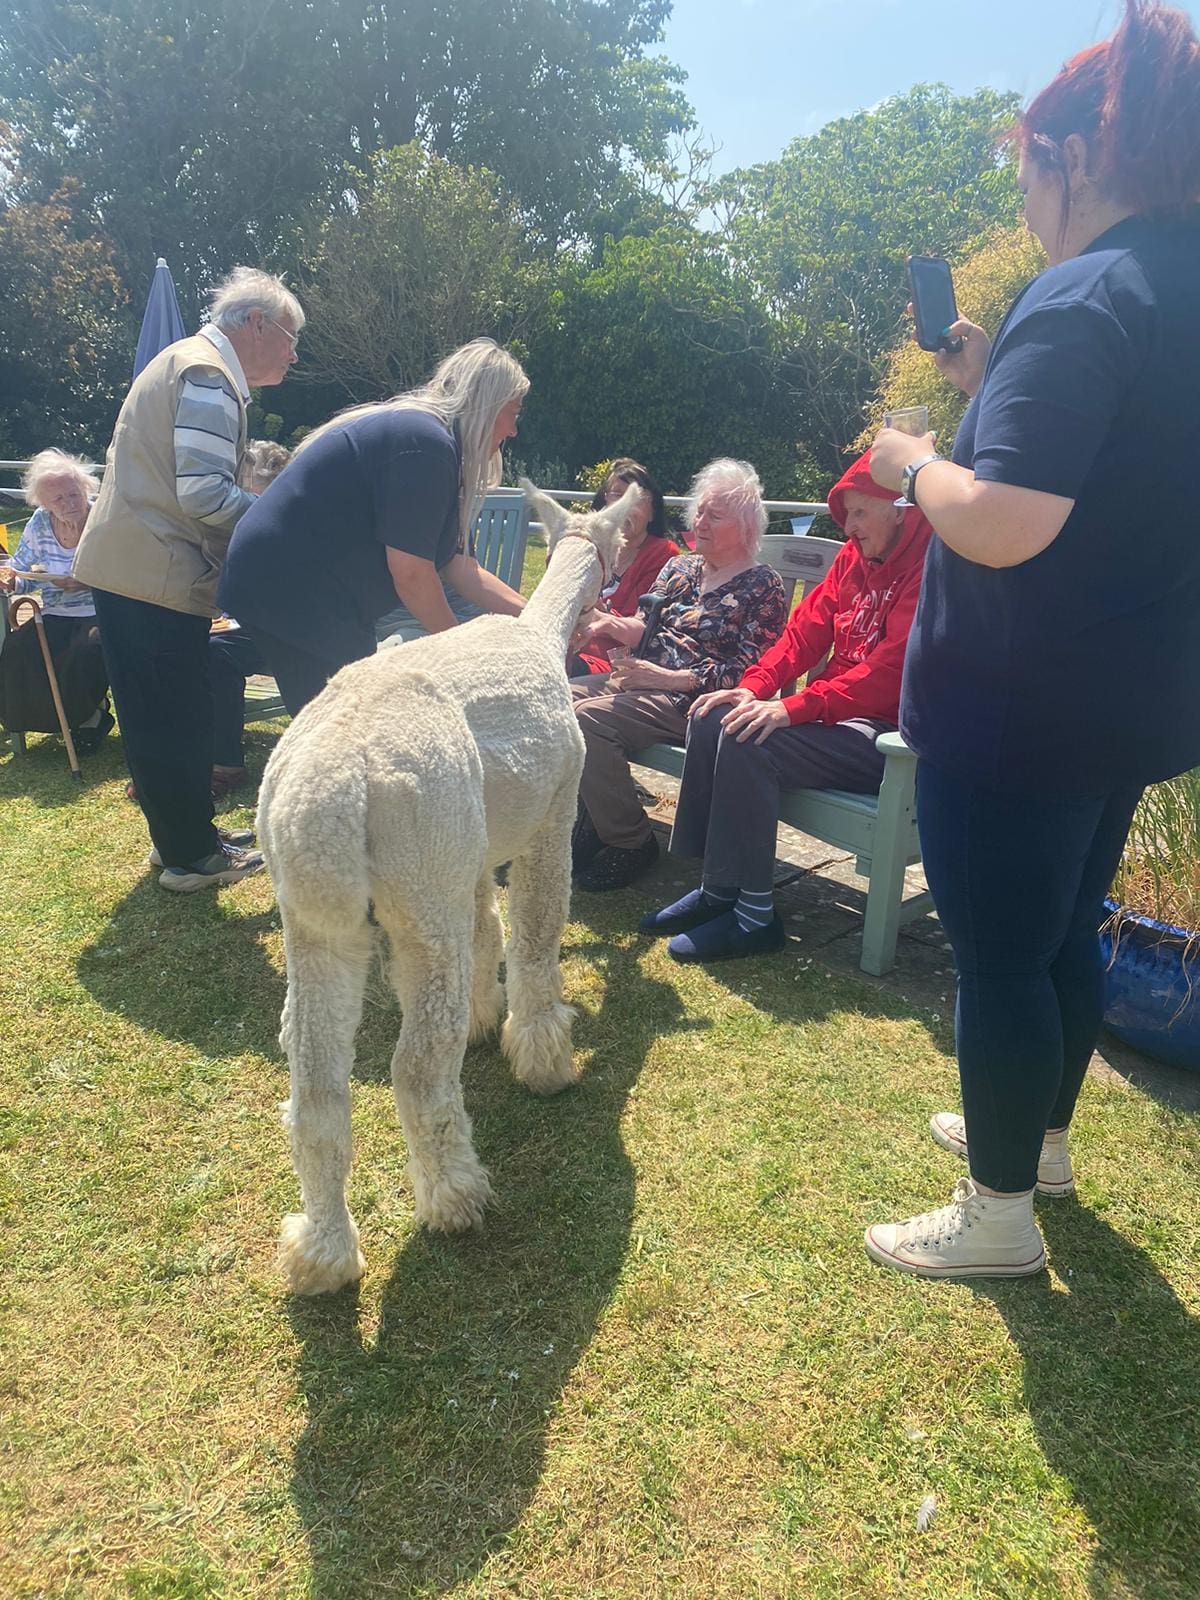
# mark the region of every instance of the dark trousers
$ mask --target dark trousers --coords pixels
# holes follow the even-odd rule
[[[294,716],[322,691],[329,679],[346,664],[373,655],[377,646],[374,630],[369,624],[358,628],[346,627],[314,639],[310,645],[298,646],[253,625],[247,629],[243,623],[243,629],[259,648],[267,670],[275,679],[288,712]]]
[[[670,844],[672,854],[704,857],[703,880],[712,886],[764,893],[772,887],[781,792],[805,788],[832,788],[861,793],[878,792],[882,779],[885,758],[875,749],[875,738],[893,725],[863,718],[832,725],[813,723],[775,729],[761,745],[724,737],[720,720],[728,708],[720,707],[705,716],[689,718],[686,756]]]
[[[154,843],[166,866],[192,866],[218,850],[210,789],[212,730],[212,707],[208,668],[209,618],[185,614],[97,589],[93,593],[112,695],[117,711],[126,761]]]
[[[1103,902],[1119,861],[1141,788],[1133,785],[1107,794],[1066,797],[991,791],[922,761],[918,768],[917,811],[925,874],[958,967],[957,1046],[971,1173],[981,1184],[1006,1194],[1033,1188],[1045,1129],[1069,1125],[1101,1024],[1104,983],[1098,934]]]
[[[251,637],[241,628],[210,633],[208,645],[210,679],[213,707],[213,731],[212,758],[215,765],[230,768],[244,767],[243,737],[246,679],[251,675],[264,673],[268,670],[261,652]]]

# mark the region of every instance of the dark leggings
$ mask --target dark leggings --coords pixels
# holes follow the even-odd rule
[[[243,628],[257,646],[266,664],[266,669],[275,679],[288,712],[294,716],[322,691],[329,679],[346,664],[375,654],[376,645],[374,629],[366,624],[357,629],[346,627],[333,634],[316,638],[302,646],[279,638],[255,626],[242,623]]]
[[[954,951],[958,974],[956,1021],[957,1050],[972,1177],[987,1187],[1008,1194],[1033,1189],[1044,1132],[1069,1125],[1102,1021],[1104,980],[1098,934],[1104,899],[1118,864],[1141,787],[1131,785],[1105,794],[1071,797],[994,791],[921,761],[917,781],[917,814],[925,872],[943,927]]]

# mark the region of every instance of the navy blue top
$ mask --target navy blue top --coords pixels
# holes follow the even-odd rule
[[[1129,217],[1097,238],[1081,255],[1042,272],[1019,296],[1000,327],[981,386],[959,429],[952,458],[982,479],[1053,493],[1076,502],[1058,538],[1031,560],[999,571],[968,561],[931,539],[903,680],[900,727],[907,741],[928,761],[993,788],[1098,795],[1128,783],[1159,781],[1200,764],[1200,251],[1200,218],[1174,224]]]
[[[302,647],[330,634],[369,633],[375,620],[396,607],[398,599],[385,554],[389,547],[431,560],[439,570],[459,552],[460,451],[452,433],[432,415],[416,410],[378,410],[333,427],[296,456],[240,519],[231,541],[219,587],[220,606],[241,622]]]

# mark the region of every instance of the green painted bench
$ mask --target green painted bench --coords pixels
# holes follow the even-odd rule
[[[855,856],[856,871],[868,880],[860,967],[866,972],[880,977],[893,967],[899,928],[933,909],[931,896],[925,891],[904,899],[905,869],[921,861],[915,814],[916,757],[897,732],[882,734],[876,742],[886,759],[879,796],[807,788],[784,794],[780,811],[780,822]],[[836,541],[779,534],[763,539],[763,557],[782,577],[791,601],[798,586],[804,595],[826,575],[841,547]],[[678,778],[682,772],[685,752],[680,745],[657,744],[634,755],[635,764]]]

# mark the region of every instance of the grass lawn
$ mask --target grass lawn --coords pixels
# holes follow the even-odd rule
[[[1200,1253],[1196,1228],[1200,1145],[1193,1120],[1132,1089],[1090,1084],[1078,1124],[1079,1199],[1039,1205],[1053,1270],[1026,1283],[935,1286],[874,1269],[860,1249],[864,1224],[946,1199],[958,1167],[924,1135],[927,1115],[956,1101],[947,1025],[885,993],[786,955],[708,972],[679,968],[630,928],[675,869],[664,867],[648,890],[577,899],[563,954],[583,1081],[556,1100],[537,1101],[512,1084],[494,1042],[468,1052],[465,1093],[500,1200],[480,1234],[451,1241],[416,1232],[387,1071],[398,1018],[381,979],[372,980],[353,1087],[356,1159],[350,1191],[370,1269],[357,1291],[300,1303],[286,1297],[271,1265],[279,1218],[298,1198],[277,1113],[287,1075],[274,1038],[283,994],[281,931],[265,875],[214,895],[166,896],[141,864],[146,842],[113,738],[77,792],[57,742],[34,739],[24,761],[0,756],[0,938],[7,954],[0,1045],[0,1131],[4,1264],[0,1285],[0,1595],[186,1600],[232,1597],[717,1597],[1191,1600],[1200,1593]],[[260,769],[278,730],[251,734],[251,764]]]

